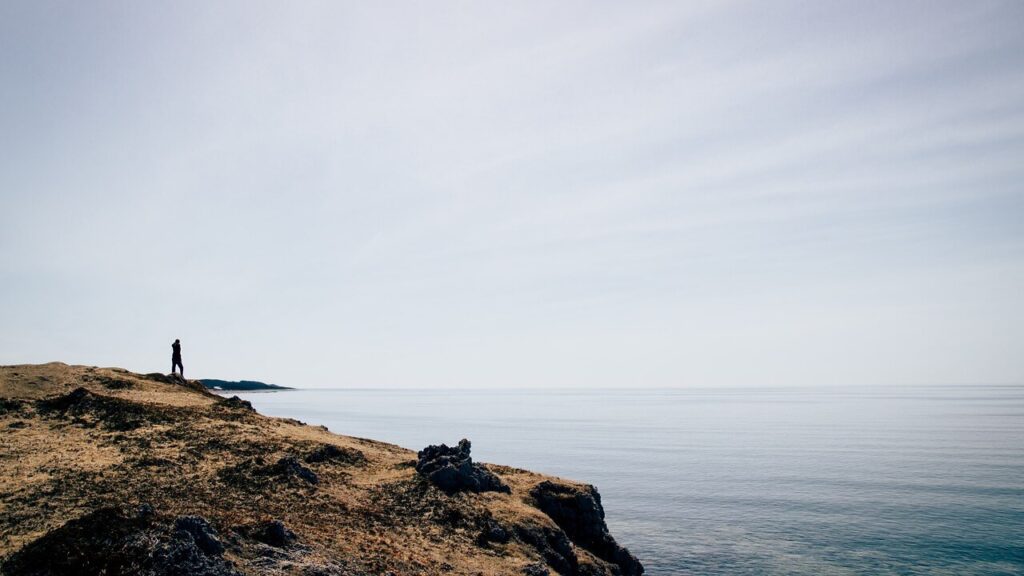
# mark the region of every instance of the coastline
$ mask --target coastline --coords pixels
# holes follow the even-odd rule
[[[0,367],[0,425],[10,432],[0,464],[5,513],[0,538],[0,560],[7,576],[37,573],[42,562],[51,574],[74,574],[78,568],[67,564],[67,549],[81,550],[96,567],[124,557],[139,563],[137,573],[172,573],[145,563],[163,557],[166,565],[197,574],[312,574],[331,576],[393,573],[446,574],[641,574],[644,568],[607,533],[598,494],[592,486],[510,467],[471,462],[468,442],[448,450],[464,465],[449,467],[447,457],[430,464],[409,450],[391,444],[329,433],[325,428],[258,414],[247,401],[209,392],[195,382],[158,374],[140,375],[123,370],[53,364]]]

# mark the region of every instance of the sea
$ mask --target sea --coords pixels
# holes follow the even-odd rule
[[[611,534],[642,561],[650,575],[848,575],[873,574],[1024,575],[1024,386],[951,386],[824,388],[705,388],[633,390],[406,390],[316,389],[238,394],[264,413],[327,426],[333,432],[391,442],[417,451],[427,445],[472,440],[473,460],[509,465],[595,484],[601,494]]]

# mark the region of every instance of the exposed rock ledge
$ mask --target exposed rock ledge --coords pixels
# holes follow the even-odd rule
[[[462,490],[478,493],[492,491],[510,494],[511,490],[501,481],[499,477],[479,464],[473,463],[470,456],[471,444],[468,439],[461,439],[456,447],[449,447],[445,444],[428,446],[417,453],[416,471],[440,489],[450,494]]]
[[[417,454],[393,445],[337,435],[296,421],[263,417],[239,399],[224,399],[205,391],[199,383],[161,375],[57,364],[0,367],[0,552],[0,575],[70,575],[221,576],[285,574],[307,576],[413,574],[618,576],[642,575],[643,566],[608,533],[598,492],[589,486],[516,469],[472,462],[468,440],[453,447],[429,446]]]

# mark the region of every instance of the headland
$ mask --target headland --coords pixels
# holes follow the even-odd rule
[[[52,364],[0,366],[0,573],[6,576],[82,574],[171,576],[181,574],[220,576],[251,575],[352,576],[421,574],[498,575],[629,576],[643,574],[642,564],[608,534],[599,494],[593,486],[504,466],[472,462],[470,442],[430,446],[417,453],[392,444],[341,435],[296,420],[258,415],[247,402],[210,393],[202,383],[159,374],[134,374],[125,369]]]

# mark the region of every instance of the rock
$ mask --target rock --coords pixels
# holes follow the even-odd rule
[[[620,568],[614,564],[610,564],[598,559],[594,559],[593,561],[581,562],[576,576],[600,576],[617,575],[621,574]]]
[[[419,452],[415,470],[440,489],[449,494],[464,490],[477,493],[491,491],[511,493],[510,489],[494,474],[480,465],[473,463],[470,456],[471,444],[469,440],[463,438],[455,448],[444,444],[428,446]]]
[[[188,380],[176,373],[166,375],[161,373],[150,373],[145,375],[146,379],[160,383],[180,386],[194,390],[205,392],[207,388],[199,381],[194,381]]]
[[[223,554],[224,548],[219,539],[216,532],[204,518],[196,516],[184,516],[176,519],[174,528],[178,531],[188,535],[196,545],[200,549],[205,553],[211,555],[218,555]]]
[[[366,460],[364,455],[361,451],[350,448],[340,448],[334,445],[328,444],[324,444],[314,450],[305,457],[306,463],[313,463],[336,462],[346,464],[365,464]]]
[[[253,538],[263,543],[276,548],[282,548],[286,547],[295,541],[296,537],[294,533],[290,530],[279,520],[272,520],[256,526],[249,531]]]
[[[595,487],[587,486],[582,489],[545,480],[533,488],[530,494],[537,503],[537,507],[552,519],[576,545],[590,552],[595,556],[619,567],[623,576],[638,576],[644,572],[644,568],[637,558],[626,549],[619,545],[609,533],[599,495]]]
[[[320,565],[315,564],[304,566],[301,573],[301,576],[340,576],[347,575],[341,567],[330,565]]]
[[[236,395],[229,398],[226,398],[220,401],[220,405],[227,408],[244,410],[252,412],[255,412],[255,410],[250,402],[246,401]]]
[[[523,568],[522,573],[526,576],[550,576],[550,572],[546,566],[539,563],[528,565]]]
[[[553,568],[560,574],[564,576],[575,576],[578,571],[579,563],[570,541],[565,533],[561,530],[533,524],[516,526],[516,534],[521,540],[539,552],[549,566]]]
[[[274,473],[285,476],[295,477],[305,481],[311,484],[318,484],[319,480],[318,476],[309,469],[304,466],[293,456],[284,456],[270,469]]]
[[[189,516],[178,518],[175,524],[176,529],[172,534],[171,538],[161,542],[152,553],[153,576],[240,576],[222,556],[224,549],[211,526],[201,517]]]
[[[253,550],[254,554],[259,557],[262,565],[266,566],[270,566],[277,563],[280,560],[288,558],[288,554],[280,548],[257,542]]]
[[[485,545],[491,543],[506,543],[511,539],[511,534],[500,524],[492,519],[488,519],[484,521],[482,529],[477,538],[478,545]]]

